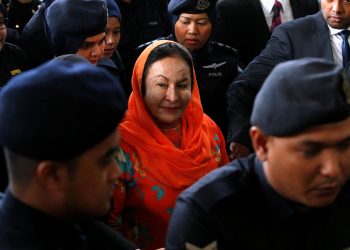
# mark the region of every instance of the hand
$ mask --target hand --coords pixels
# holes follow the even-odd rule
[[[251,153],[250,152],[249,148],[241,144],[235,142],[231,142],[229,146],[229,156],[230,160],[232,160],[247,156]]]

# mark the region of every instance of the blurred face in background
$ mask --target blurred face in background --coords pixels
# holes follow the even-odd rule
[[[78,50],[76,54],[77,54],[85,58],[91,62],[92,64],[96,65],[98,60],[102,58],[104,53],[105,43],[106,34],[104,32],[97,35],[86,38]]]
[[[113,16],[108,18],[108,20],[105,32],[106,33],[105,46],[104,53],[104,57],[108,57],[109,58],[112,56],[118,45],[120,40],[120,32],[121,26],[119,18],[115,16]]]
[[[212,25],[208,17],[207,13],[196,14],[192,14],[182,13],[179,18],[175,24],[175,35],[178,42],[189,50],[196,50],[200,49],[205,46],[210,36],[212,29]]]
[[[0,51],[4,45],[7,34],[6,24],[5,19],[2,13],[0,13]]]

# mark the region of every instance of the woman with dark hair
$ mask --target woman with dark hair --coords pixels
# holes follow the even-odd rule
[[[162,40],[154,43],[146,48],[139,57],[134,67],[132,79],[132,91],[129,101],[127,113],[120,127],[122,141],[118,161],[123,173],[116,185],[114,192],[114,207],[111,212],[109,222],[115,229],[122,232],[128,239],[134,241],[141,249],[155,249],[164,246],[165,236],[168,224],[177,195],[201,177],[222,165],[228,162],[223,135],[217,126],[203,111],[201,103],[195,74],[190,54],[183,46],[173,41]]]

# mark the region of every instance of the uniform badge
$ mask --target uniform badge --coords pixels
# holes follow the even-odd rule
[[[197,4],[196,9],[201,10],[207,10],[205,9],[209,8],[210,4],[210,1],[208,0],[198,0]]]
[[[11,70],[10,72],[12,76],[16,75],[21,73],[21,70],[19,69],[13,69],[15,70]]]
[[[214,63],[210,65],[206,65],[202,67],[208,69],[213,68],[215,70],[219,67],[220,67],[226,64],[226,62],[222,62],[220,63]]]
[[[186,249],[187,250],[218,250],[217,243],[217,241],[214,241],[212,242],[206,246],[205,246],[202,248],[194,245],[187,242],[185,243]]]
[[[348,105],[350,105],[350,83],[348,78],[345,72],[343,70],[343,78],[342,87],[345,97],[345,99]]]

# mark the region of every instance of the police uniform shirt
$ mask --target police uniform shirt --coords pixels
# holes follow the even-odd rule
[[[277,250],[345,250],[350,248],[350,185],[348,181],[333,205],[319,209],[312,209],[307,212],[303,213],[296,209],[296,205],[282,197],[270,187],[263,172],[261,163],[253,154],[247,158],[235,161],[226,166],[212,172],[182,193],[179,197],[173,213],[168,232],[166,244],[166,249],[202,249]]]
[[[238,53],[233,48],[211,41],[201,50],[192,52],[193,59],[202,103],[204,112],[212,118],[220,128],[226,139],[228,121],[226,113],[227,108],[226,99],[226,92],[228,87],[239,73],[239,66]]]
[[[25,69],[27,61],[27,59],[23,51],[17,46],[12,44],[6,43],[5,43],[3,47],[0,51],[0,87],[4,86],[10,78],[20,73]]]
[[[117,51],[114,51],[112,57],[110,58],[103,58],[98,61],[97,66],[103,67],[109,71],[111,73],[121,82],[124,92],[125,93],[127,97],[131,94],[131,86],[130,81],[127,81],[125,73],[125,69],[123,63],[119,54]]]
[[[33,0],[30,2],[26,3],[22,3],[17,0],[3,0],[2,3],[7,7],[8,17],[8,27],[15,29],[16,29],[20,34],[26,24],[31,18],[38,9],[40,7],[41,1],[39,0]]]
[[[57,219],[24,204],[15,198],[10,192],[6,192],[1,204],[0,213],[0,250],[28,249],[33,250],[46,250],[50,249],[65,250],[90,250],[94,249],[98,250],[103,249],[109,250],[116,249],[137,249],[134,245],[123,238],[102,222],[96,221],[87,221],[79,223],[74,223]]]

